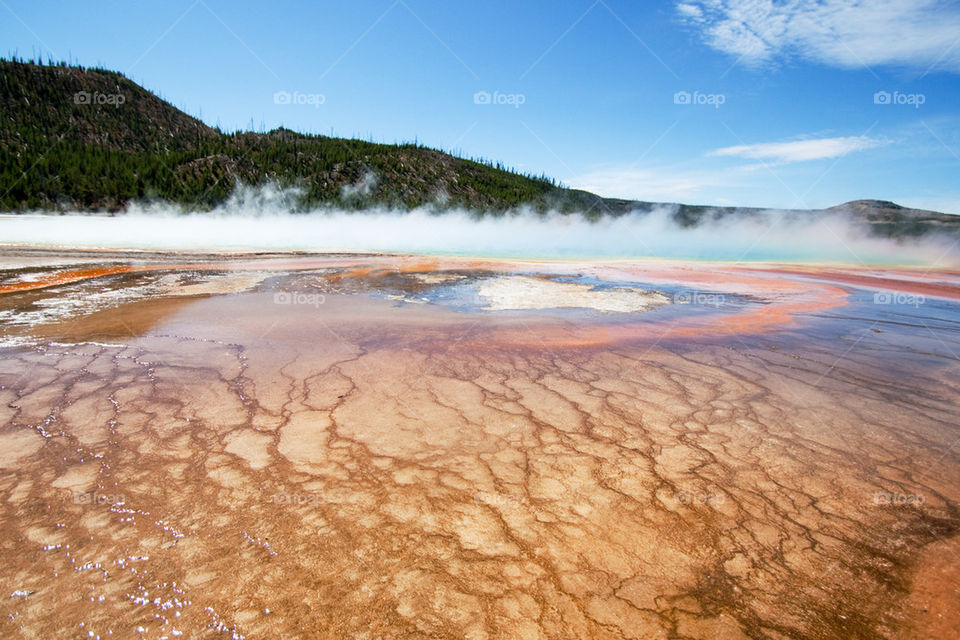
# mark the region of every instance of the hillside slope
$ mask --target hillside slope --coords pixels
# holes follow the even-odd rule
[[[276,129],[267,133],[224,133],[183,112],[115,71],[0,60],[0,211],[53,210],[120,210],[134,200],[163,200],[202,210],[221,204],[239,184],[297,187],[302,195],[295,208],[335,207],[358,209],[375,205],[404,209],[430,205],[438,209],[465,208],[485,214],[497,214],[526,205],[540,211],[580,212],[591,218],[669,207],[678,224],[693,227],[709,219],[762,215],[759,209],[662,204],[601,197],[585,191],[563,188],[544,176],[523,175],[491,164],[465,159],[416,144],[387,145]],[[887,201],[861,200],[824,210],[799,213],[833,216],[843,214],[867,224],[874,234],[898,237],[918,235],[935,229],[960,234],[960,216],[908,209]]]
[[[305,207],[326,204],[357,208],[374,202],[395,207],[413,207],[435,202],[478,209],[502,210],[526,203],[543,206],[559,202],[567,196],[548,179],[522,175],[412,144],[388,145],[322,136],[309,136],[282,129],[264,133],[222,133],[185,114],[115,71],[0,60],[0,184],[8,185],[0,201],[3,210],[58,209],[118,210],[133,199],[157,198],[205,208],[223,201],[239,182],[251,184],[270,182],[303,188]]]

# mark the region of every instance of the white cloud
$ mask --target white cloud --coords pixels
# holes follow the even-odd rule
[[[785,142],[773,142],[734,146],[722,148],[713,151],[708,155],[737,157],[782,163],[798,162],[834,158],[853,152],[880,146],[883,142],[863,136],[853,136],[804,140]]]
[[[608,167],[563,181],[570,186],[606,196],[635,199],[657,202],[680,202],[684,203],[701,200],[704,188],[718,186],[725,182],[716,174],[685,172],[670,170],[639,169],[630,167]]]
[[[678,12],[683,16],[689,19],[700,19],[703,15],[702,9],[698,5],[682,2],[677,5]]]
[[[746,64],[762,64],[780,57],[797,56],[840,67],[850,68],[868,65],[906,65],[924,70],[933,69],[960,71],[960,5],[939,0],[798,0],[686,0],[677,4],[678,13],[691,24],[701,29],[708,44],[719,50],[741,58]]]
[[[850,136],[732,146],[709,151],[694,165],[637,168],[630,166],[608,166],[564,180],[564,184],[605,196],[657,202],[666,202],[768,206],[768,202],[782,202],[781,206],[806,208],[813,206],[798,199],[796,193],[788,188],[784,190],[782,181],[770,178],[769,167],[809,161],[837,158],[849,153],[881,146],[887,142],[863,136]],[[715,159],[724,157],[754,160],[760,163],[727,164]]]

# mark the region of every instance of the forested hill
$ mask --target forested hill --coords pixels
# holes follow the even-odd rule
[[[131,202],[161,200],[203,211],[223,202],[239,184],[297,187],[302,195],[292,208],[303,210],[324,207],[359,209],[373,206],[406,209],[427,205],[439,209],[462,208],[493,215],[524,206],[540,211],[578,212],[592,218],[653,209],[661,204],[601,197],[585,191],[563,188],[545,176],[526,175],[486,162],[462,158],[416,144],[391,145],[317,135],[305,135],[288,130],[224,133],[187,114],[117,72],[95,68],[0,59],[0,211],[119,211]],[[920,235],[934,229],[960,234],[960,216],[904,208],[888,201],[861,200],[828,209],[796,213],[822,216],[847,215],[868,225],[874,234],[890,236]],[[707,218],[760,215],[757,209],[670,204],[673,217],[682,226],[695,226]]]
[[[392,207],[409,208],[432,203],[482,210],[504,210],[526,204],[537,206],[596,207],[599,197],[557,187],[550,179],[525,175],[481,162],[463,159],[416,144],[389,145],[315,135],[303,135],[282,128],[266,133],[223,133],[186,114],[117,72],[72,66],[0,61],[0,186],[0,210],[70,209],[117,210],[132,200],[154,198],[206,208],[223,201],[238,183],[257,185],[269,182],[303,188],[303,207],[325,204],[360,208],[374,203]]]

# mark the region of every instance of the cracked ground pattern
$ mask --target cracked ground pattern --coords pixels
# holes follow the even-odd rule
[[[729,313],[699,314],[697,308],[620,316],[574,312],[493,313],[411,302],[434,286],[422,273],[504,271],[503,264],[409,264],[400,259],[365,258],[356,264],[256,265],[264,277],[187,296],[176,288],[211,283],[224,264],[74,271],[17,280],[2,297],[16,341],[0,349],[0,633],[3,637],[284,638],[952,638],[960,625],[960,478],[957,274],[940,274],[925,286],[924,305],[873,305],[852,274],[729,269],[711,286],[749,289],[752,299]],[[101,309],[81,309],[15,329],[15,316],[84,285],[119,291],[188,268],[194,279]],[[713,271],[624,266],[596,270],[599,276],[710,286]],[[908,293],[918,286],[914,276],[889,273],[879,279]],[[276,304],[283,291],[309,291],[305,304]]]

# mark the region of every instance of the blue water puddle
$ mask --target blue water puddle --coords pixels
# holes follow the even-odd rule
[[[909,376],[915,367],[922,375],[928,375],[932,367],[938,363],[954,369],[960,354],[960,303],[938,298],[926,298],[904,294],[876,297],[873,290],[851,289],[848,305],[813,314],[817,322],[805,323],[792,329],[788,334],[780,333],[776,338],[786,348],[800,351],[814,344],[832,345],[836,350],[834,368],[843,368],[846,361],[866,357],[881,357],[884,369]]]
[[[751,297],[703,290],[695,290],[681,285],[659,284],[637,281],[611,281],[584,274],[568,275],[546,275],[536,272],[516,272],[507,274],[495,274],[464,278],[447,283],[438,284],[422,291],[406,295],[404,300],[397,300],[397,295],[385,292],[373,295],[396,300],[400,304],[422,303],[439,305],[458,312],[476,314],[495,314],[502,317],[518,317],[547,314],[574,320],[580,318],[603,322],[635,321],[642,318],[654,321],[694,315],[733,314],[746,306],[763,302]],[[530,276],[545,277],[555,282],[588,285],[594,291],[630,289],[662,293],[674,303],[657,307],[641,312],[610,312],[587,308],[548,308],[529,310],[501,310],[491,311],[486,308],[489,301],[479,293],[482,282],[489,279],[510,276]]]
[[[859,320],[882,330],[918,331],[924,333],[933,333],[946,332],[960,337],[960,302],[945,299],[888,291],[878,291],[855,288],[849,291],[849,305],[820,314],[823,319],[847,322],[851,320]]]

